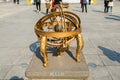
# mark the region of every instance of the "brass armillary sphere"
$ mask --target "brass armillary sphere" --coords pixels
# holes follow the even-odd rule
[[[44,58],[44,62],[43,65],[45,68],[48,64],[48,59],[46,51],[46,48],[47,44],[53,46],[55,46],[57,49],[57,55],[60,56],[61,54],[61,52],[63,52],[68,49],[69,49],[70,42],[74,40],[75,38],[77,41],[76,57],[76,61],[79,62],[80,62],[80,54],[83,47],[83,39],[81,33],[81,29],[80,22],[81,24],[79,17],[75,14],[71,12],[67,11],[63,11],[61,7],[60,6],[61,10],[62,11],[56,12],[52,12],[46,15],[39,20],[36,24],[34,28],[35,30],[35,32],[37,36],[40,43],[40,51],[42,54]]]

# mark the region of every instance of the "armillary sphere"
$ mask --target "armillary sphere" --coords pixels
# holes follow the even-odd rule
[[[40,43],[40,51],[42,54],[44,58],[44,62],[43,65],[44,67],[48,66],[48,59],[46,51],[46,48],[47,44],[53,46],[55,46],[57,50],[57,55],[60,56],[62,52],[63,52],[68,49],[69,49],[69,46],[72,40],[73,41],[75,39],[77,40],[76,57],[76,61],[79,62],[80,62],[80,54],[83,47],[83,39],[81,33],[81,29],[80,22],[81,24],[79,17],[75,14],[71,12],[67,11],[61,11],[57,12],[52,12],[46,15],[39,20],[36,24],[34,28],[35,30],[35,32],[37,36]]]

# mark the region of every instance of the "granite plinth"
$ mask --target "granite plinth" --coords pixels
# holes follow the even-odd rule
[[[56,52],[54,50],[53,53],[48,53],[48,67],[44,68],[46,67],[43,67],[43,60],[42,56],[38,53],[33,55],[33,57],[27,69],[25,74],[27,78],[32,79],[78,79],[82,80],[87,79],[89,71],[88,70],[87,63],[86,65],[85,59],[82,53],[81,54],[81,62],[79,63],[77,63],[75,59],[75,55],[76,49],[74,48],[70,48],[69,50],[63,53],[62,53],[61,57],[57,57],[54,53]]]

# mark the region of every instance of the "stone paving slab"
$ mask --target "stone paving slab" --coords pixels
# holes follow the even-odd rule
[[[114,66],[112,65],[116,66],[120,66],[120,59],[119,61],[120,56],[116,55],[117,54],[112,54],[112,56],[109,55],[108,57],[108,55],[106,56],[103,55],[101,56],[100,57],[104,64],[104,65],[109,66]]]
[[[4,17],[12,15],[18,13],[16,12],[21,12],[21,11],[29,9],[29,7],[25,7],[28,5],[26,4],[24,4],[22,3],[18,5],[16,5],[11,2],[5,2],[7,3],[3,2],[5,3],[0,3],[1,7],[0,5],[0,11],[1,9],[0,14],[1,15],[0,18],[4,18]],[[7,6],[6,7],[6,5],[7,5]],[[9,7],[8,8],[8,6],[9,6]]]
[[[94,55],[90,54],[84,54],[86,61],[87,64],[91,64],[94,63],[96,65],[103,66],[104,64],[99,56],[100,55],[96,55],[92,54]]]
[[[0,80],[4,79],[4,78],[11,69],[13,66],[11,65],[0,65]]]
[[[108,70],[105,66],[97,66],[89,65],[89,72],[90,76],[88,80],[102,80],[100,79],[107,80],[113,80]]]
[[[27,65],[24,66],[20,65],[21,66],[17,65],[14,65],[9,71],[5,77],[3,78],[7,80],[7,79],[12,80],[23,80],[27,79],[23,73],[25,73],[26,67]]]
[[[119,80],[120,78],[120,73],[119,75],[120,70],[120,66],[107,66],[107,70],[108,70],[110,74],[113,79],[114,80]]]

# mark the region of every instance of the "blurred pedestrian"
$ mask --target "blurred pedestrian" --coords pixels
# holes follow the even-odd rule
[[[82,12],[84,12],[84,7],[87,14],[87,0],[81,0],[82,8]]]
[[[91,0],[89,0],[89,5],[91,5]]]
[[[107,13],[108,13],[108,9],[109,7],[108,6],[109,0],[104,0],[104,12]]]
[[[36,0],[36,6],[37,12],[38,14],[41,10],[41,0]]]
[[[81,7],[82,9],[82,0],[80,0]]]
[[[19,0],[17,0],[17,4],[19,4]]]
[[[98,0],[93,0],[93,4],[95,5],[97,1]]]
[[[60,2],[62,2],[62,0],[54,0],[54,4],[55,4],[56,11],[60,11]]]
[[[113,1],[115,0],[109,0],[108,7],[109,7],[108,10],[111,14],[112,13],[113,5]]]
[[[48,14],[50,6],[50,0],[46,0],[46,4],[45,2],[46,6],[46,14]]]
[[[13,0],[14,4],[17,4],[15,3],[19,4],[19,0]]]
[[[54,0],[55,5],[57,4],[61,4],[59,3],[62,2],[62,0]]]
[[[16,3],[16,0],[13,0],[14,3]]]
[[[51,12],[55,12],[56,11],[55,7],[55,3],[54,0],[52,0],[52,7]]]
[[[55,6],[55,4],[54,0],[52,0],[52,8],[56,7]]]
[[[27,0],[27,5],[31,5],[31,1],[33,0]]]

